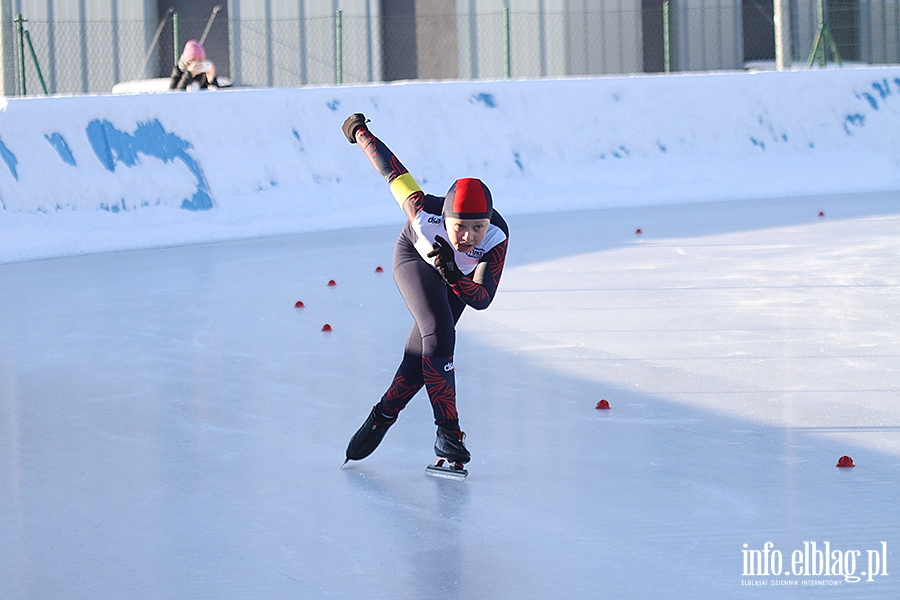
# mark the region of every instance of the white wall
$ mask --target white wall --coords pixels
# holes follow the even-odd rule
[[[244,90],[123,96],[90,96],[8,99],[0,112],[0,261],[67,251],[20,240],[30,228],[91,229],[140,229],[152,222],[156,233],[132,233],[113,245],[82,243],[79,251],[199,241],[395,222],[403,217],[361,152],[344,139],[339,127],[347,115],[359,111],[372,118],[371,129],[386,141],[428,192],[442,195],[457,176],[481,176],[493,190],[497,208],[506,214],[614,206],[900,189],[900,68],[859,69],[522,81],[418,83],[331,88]]]

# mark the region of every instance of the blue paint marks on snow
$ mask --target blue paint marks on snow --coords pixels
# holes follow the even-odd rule
[[[340,100],[336,99],[334,99],[326,104],[329,109],[333,112],[336,112],[340,105]]]
[[[13,177],[18,181],[17,168],[17,159],[13,153],[9,150],[2,140],[0,140],[0,157],[6,164]]]
[[[782,141],[787,142],[788,140],[788,138],[786,134],[782,134],[781,137]]]
[[[607,153],[602,153],[599,155],[599,159],[604,160],[607,158],[607,154],[615,158],[620,159],[630,156],[630,152],[624,145],[620,145],[618,148],[611,150]]]
[[[294,137],[297,141],[299,144],[299,148],[300,152],[304,152],[304,147],[299,133],[296,129],[292,129],[292,132]]]
[[[479,93],[481,94],[476,94],[471,97],[470,102],[475,103],[479,103],[484,104],[488,108],[496,108],[496,103],[494,98],[492,94],[486,93]]]
[[[122,163],[127,167],[133,167],[140,163],[138,154],[154,157],[169,163],[179,159],[197,179],[197,190],[190,199],[184,198],[181,208],[189,210],[207,210],[213,207],[208,188],[199,165],[187,152],[190,147],[189,143],[175,135],[166,131],[158,120],[139,123],[133,135],[116,129],[109,121],[94,120],[87,125],[86,132],[92,147],[97,157],[107,170],[114,172],[118,163]]]
[[[867,92],[863,92],[859,97],[863,98],[868,101],[868,102],[874,110],[878,110],[879,108],[877,100],[873,96]]]
[[[848,135],[852,135],[849,125],[853,125],[857,127],[863,127],[865,124],[865,117],[860,114],[852,114],[854,115],[849,115],[845,118],[844,129]]]
[[[884,99],[888,97],[891,93],[888,82],[886,79],[881,82],[873,82],[872,86],[878,93],[881,98]]]
[[[100,208],[105,211],[115,213],[122,212],[126,212],[127,208],[124,199],[121,199],[119,203],[110,206],[104,203],[100,203]]]
[[[663,153],[665,153],[667,152],[667,148],[662,142],[658,141],[657,142],[658,149]]]
[[[759,147],[763,150],[767,150],[766,149],[765,143],[759,140],[758,140],[752,136],[750,136],[750,140],[754,145]]]
[[[893,93],[890,87],[890,82],[886,79],[872,83],[871,87],[882,101],[886,101]],[[865,100],[873,110],[879,110],[880,106],[877,98],[872,93],[866,92],[856,94],[857,98]],[[900,78],[894,78],[893,82],[900,90]]]
[[[514,163],[516,164],[520,171],[524,171],[524,168],[520,158],[520,156],[518,152],[514,152],[513,157],[514,155]]]
[[[72,153],[66,141],[60,133],[56,132],[52,134],[43,136],[51,144],[65,163],[76,167],[76,162]]]

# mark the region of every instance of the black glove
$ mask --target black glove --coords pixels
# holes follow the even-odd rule
[[[445,282],[452,285],[458,282],[462,277],[454,258],[454,251],[450,243],[440,236],[436,236],[432,251],[427,256],[433,259],[434,264],[440,273]]]
[[[342,126],[342,130],[348,140],[352,144],[356,144],[356,140],[355,138],[356,132],[360,127],[364,128],[366,127],[365,123],[368,121],[362,113],[355,113],[346,119]]]

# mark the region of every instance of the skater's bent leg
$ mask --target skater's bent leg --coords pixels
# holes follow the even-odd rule
[[[456,393],[453,360],[452,356],[447,359],[435,359],[423,355],[422,366],[425,384],[432,407],[435,419],[435,424],[442,427],[459,429],[458,415],[456,405]]]
[[[398,287],[416,323],[407,343],[407,349],[401,369],[411,379],[416,371],[420,373],[432,405],[436,424],[451,427],[458,427],[453,356],[455,344],[455,327],[464,306],[452,293],[433,267],[416,256],[415,260],[395,261],[394,272]],[[412,364],[418,352],[420,357],[418,367]]]
[[[422,387],[424,384],[421,380],[421,369],[417,369],[419,376],[419,381],[413,381],[405,376],[404,371],[403,364],[400,365],[388,389],[383,396],[380,402],[380,408],[381,412],[384,416],[392,418],[396,417],[398,413],[404,409],[409,402]]]
[[[408,403],[423,386],[424,382],[422,375],[421,364],[422,351],[421,346],[421,336],[418,327],[414,324],[408,338],[404,351],[404,356],[388,389],[380,401],[380,409],[383,415],[393,418],[406,407]]]
[[[425,383],[432,406],[436,426],[459,430],[459,424],[456,400],[455,369],[452,352],[445,360],[441,354],[429,355],[424,353],[422,361],[422,369]],[[455,345],[455,326],[459,319],[465,306],[448,288],[446,294],[452,325],[453,339]]]
[[[455,344],[455,324],[456,318],[451,308],[447,293],[448,289],[438,273],[432,266],[417,257],[417,261],[409,261],[395,266],[395,278],[399,290],[414,319],[420,337],[418,346],[412,332],[407,344],[408,350],[418,349],[423,356],[452,356]]]

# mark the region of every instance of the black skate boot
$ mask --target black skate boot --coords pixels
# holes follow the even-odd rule
[[[438,426],[434,450],[438,458],[443,458],[452,463],[457,463],[464,464],[470,461],[471,457],[464,444],[465,434],[457,428],[453,428]]]
[[[390,426],[396,422],[396,417],[392,418],[383,416],[379,409],[380,403],[375,405],[364,423],[351,439],[347,447],[345,464],[351,460],[361,460],[369,456],[380,444]]]
[[[466,478],[468,474],[463,465],[469,461],[471,457],[464,444],[465,434],[457,428],[443,427],[438,427],[436,440],[434,448],[437,459],[435,463],[426,467],[426,474],[436,477],[449,479],[462,480]]]

